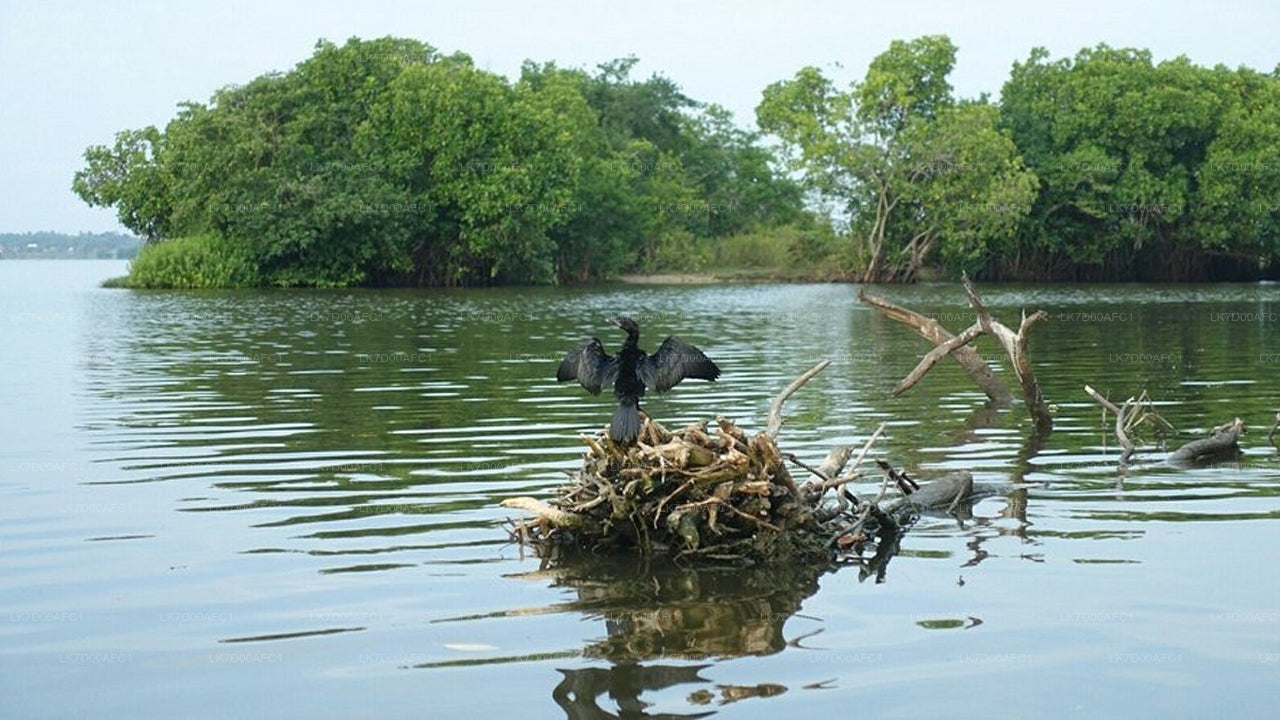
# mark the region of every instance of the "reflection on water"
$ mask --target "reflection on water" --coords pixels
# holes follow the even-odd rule
[[[710,682],[698,674],[705,666],[638,665],[628,663],[604,668],[587,668],[572,670],[558,670],[565,676],[553,691],[552,696],[570,720],[608,720],[626,718],[650,718],[655,719],[700,718],[715,714],[710,712],[690,713],[667,713],[651,714],[645,711],[649,704],[640,699],[642,692],[661,690],[684,684],[700,684]],[[602,709],[599,704],[600,696],[606,695],[618,705],[616,714]]]
[[[674,657],[697,660],[718,656],[767,655],[781,651],[787,644],[782,632],[783,622],[798,611],[803,600],[817,591],[822,569],[786,565],[746,568],[682,568],[668,563],[600,560],[563,564],[516,577],[549,579],[551,588],[573,588],[578,600],[558,606],[559,611],[573,610],[603,621],[607,636],[584,647],[584,656],[625,662]]]
[[[1256,714],[1280,664],[1279,578],[1280,460],[1262,439],[1279,405],[1280,338],[1275,323],[1280,286],[1001,286],[982,289],[993,312],[1009,321],[1023,306],[1051,313],[1032,335],[1031,350],[1046,398],[1057,406],[1053,434],[1033,437],[1022,407],[991,407],[957,367],[941,363],[921,385],[899,399],[887,396],[929,345],[856,303],[856,288],[836,285],[402,291],[127,292],[96,289],[96,281],[122,269],[107,263],[0,263],[0,349],[6,380],[0,407],[0,659],[6,702],[17,717],[122,716],[143,702],[169,716],[379,716],[762,717],[863,713],[873,716],[955,715],[957,694],[1004,695],[1015,676],[1024,701],[1017,716],[1106,715],[1141,706],[1148,714]],[[980,481],[1026,485],[945,514],[923,516],[881,557],[819,576],[800,568],[700,570],[605,562],[543,567],[507,542],[497,501],[511,495],[549,495],[582,456],[578,437],[607,423],[610,403],[553,381],[559,355],[589,333],[614,346],[620,339],[602,319],[622,312],[643,318],[644,343],[674,332],[705,350],[726,372],[718,383],[677,389],[647,404],[656,417],[676,426],[719,412],[758,429],[774,392],[822,356],[833,365],[790,400],[782,444],[813,465],[836,443],[862,443],[882,421],[889,431],[871,454],[925,477],[963,468]],[[1177,431],[1166,443],[1172,448],[1238,415],[1253,427],[1237,460],[1176,468],[1154,447],[1121,470],[1113,437],[1082,388],[1086,382],[1113,399],[1147,391]],[[958,287],[922,285],[878,290],[957,329],[971,322]],[[998,347],[979,344],[979,351],[1002,364]],[[1158,697],[1138,695],[1135,686],[1161,688]],[[910,691],[923,678],[936,692]]]
[[[708,659],[770,655],[799,644],[805,637],[784,638],[784,623],[798,612],[803,601],[817,591],[821,569],[785,565],[747,568],[683,568],[667,562],[583,559],[517,575],[519,579],[548,581],[552,587],[573,589],[577,599],[558,605],[556,612],[578,612],[590,619],[603,621],[605,636],[586,645],[582,655],[609,661],[608,668],[558,669],[564,677],[551,694],[570,719],[702,717],[710,713],[647,714],[641,694],[684,684],[714,685],[698,673],[710,665],[672,665],[653,661],[697,663]],[[769,697],[787,690],[782,684],[762,683],[754,687],[722,686],[718,688],[720,705],[751,697]],[[688,696],[691,703],[708,704],[715,696],[704,686]],[[606,695],[617,707],[616,714],[600,708],[601,697]]]

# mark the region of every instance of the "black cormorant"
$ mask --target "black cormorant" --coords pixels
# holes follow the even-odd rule
[[[591,393],[596,394],[611,384],[619,404],[611,420],[609,435],[617,443],[628,444],[634,441],[642,428],[638,402],[647,389],[663,393],[688,377],[715,381],[721,371],[701,350],[669,335],[654,354],[650,355],[638,347],[639,329],[635,321],[627,317],[617,317],[610,321],[628,334],[617,356],[608,356],[598,338],[588,339],[564,357],[557,371],[557,380],[562,382],[575,379]]]

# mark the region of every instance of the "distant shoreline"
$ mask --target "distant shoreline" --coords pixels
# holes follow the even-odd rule
[[[684,273],[677,274],[673,273],[657,273],[653,274],[626,274],[617,276],[615,281],[626,284],[680,285],[685,284],[713,284],[726,282],[729,278],[708,274]]]

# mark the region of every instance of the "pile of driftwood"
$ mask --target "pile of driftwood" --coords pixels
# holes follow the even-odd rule
[[[775,439],[782,425],[781,407],[788,397],[829,364],[826,360],[798,378],[773,401],[766,429],[752,436],[724,417],[715,418],[714,428],[704,421],[673,432],[647,417],[637,444],[622,447],[601,435],[581,438],[587,448],[581,469],[548,503],[527,496],[504,500],[501,506],[526,511],[534,518],[511,521],[512,537],[545,557],[575,551],[652,553],[736,563],[812,560],[854,562],[871,552],[868,562],[882,561],[895,549],[899,531],[921,511],[951,510],[972,497],[1004,490],[1003,485],[975,484],[969,472],[953,473],[923,485],[884,461],[877,461],[882,475],[877,493],[859,498],[847,486],[863,477],[859,467],[885,427],[877,428],[854,459],[852,445],[833,448],[817,468],[780,449]],[[797,484],[792,468],[811,476]]]
[[[751,437],[725,418],[718,418],[714,431],[702,422],[672,433],[650,418],[645,422],[639,442],[626,448],[601,437],[583,439],[588,448],[580,473],[547,505],[531,498],[508,498],[502,506],[528,511],[538,519],[533,523],[517,523],[515,530],[520,540],[541,548],[573,546],[598,551],[617,549],[704,556],[718,559],[759,558],[774,555],[804,555],[824,551],[822,529],[787,470],[777,444],[764,432]]]

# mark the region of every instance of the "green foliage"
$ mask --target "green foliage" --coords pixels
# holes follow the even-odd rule
[[[1023,166],[1013,141],[997,126],[998,112],[983,102],[955,102],[946,79],[954,63],[955,48],[945,36],[929,36],[910,42],[897,42],[873,61],[864,80],[842,93],[815,68],[804,68],[792,79],[767,87],[756,115],[762,128],[783,140],[791,170],[802,174],[811,189],[839,205],[849,218],[863,281],[911,281],[933,256],[953,272],[973,268],[990,248],[1010,237],[1029,207],[1037,184],[1034,175]]]
[[[904,247],[918,255],[910,261],[918,268],[934,246],[941,265],[953,274],[980,270],[988,256],[1005,252],[1021,221],[1030,208],[1038,187],[1037,177],[1025,168],[1014,142],[998,128],[998,109],[985,103],[964,103],[939,110],[931,123],[916,125],[923,132],[910,140],[914,176],[901,186],[901,201],[911,217],[923,220],[911,225],[918,238],[909,239]]]
[[[150,126],[141,130],[129,130],[118,133],[113,147],[93,146],[85,152],[87,167],[74,175],[72,190],[91,206],[116,207],[121,224],[150,241],[167,235],[171,228],[168,221],[173,201],[164,168],[158,162],[164,138],[156,128]]]
[[[843,90],[812,66],[766,88],[756,112],[760,133],[739,128],[725,109],[690,99],[665,76],[634,79],[635,57],[606,62],[593,71],[527,62],[516,81],[477,68],[464,54],[445,55],[418,41],[395,38],[320,44],[293,69],[220,90],[206,103],[184,103],[166,126],[119,132],[112,145],[90,147],[72,188],[87,204],[115,208],[121,224],[150,241],[127,283],[146,287],[256,284],[286,286],[425,285],[580,282],[636,271],[807,268],[824,277],[854,275],[864,281],[913,281],[928,266],[992,278],[1249,278],[1280,269],[1280,77],[1247,69],[1199,68],[1183,57],[1155,64],[1147,51],[1099,46],[1056,61],[1040,48],[1012,68],[998,104],[954,97],[948,80],[958,49],[943,35],[893,42],[858,81]],[[839,235],[820,217],[825,213],[840,221]]]
[[[1275,77],[1240,71],[1235,78],[1238,95],[1234,97],[1196,174],[1197,200],[1191,213],[1192,233],[1208,252],[1253,258],[1270,258],[1274,264],[1280,256],[1280,84]]]
[[[1015,277],[1121,277],[1182,278],[1211,276],[1224,260],[1231,277],[1247,277],[1276,256],[1276,203],[1280,201],[1280,170],[1274,163],[1280,153],[1276,103],[1280,96],[1280,79],[1245,69],[1202,68],[1181,57],[1155,65],[1148,51],[1099,46],[1051,62],[1046,51],[1037,47],[1026,61],[1015,65],[1001,97],[1002,122],[1041,181],[1036,200],[1010,247],[987,261],[988,275]]]
[[[693,102],[666,78],[630,80],[634,57],[606,63],[597,74],[528,64],[518,82],[479,69],[463,54],[446,56],[415,40],[386,38],[335,45],[325,42],[292,70],[221,90],[207,103],[185,103],[165,128],[122,132],[113,147],[90,147],[73,187],[88,203],[116,207],[122,223],[153,240],[178,236],[215,235],[242,249],[262,284],[295,285],[542,283],[591,279],[645,266],[681,246],[755,226],[792,222],[805,215],[798,185],[773,173],[770,154],[757,145],[758,136],[736,129],[725,111]]]
[[[705,239],[725,236],[758,226],[774,226],[806,217],[800,186],[775,172],[772,154],[760,146],[758,134],[739,129],[722,107],[699,104],[680,93],[674,82],[657,75],[644,80],[631,80],[634,57],[602,64],[596,73],[526,63],[519,84],[540,88],[556,81],[572,87],[588,102],[595,119],[575,133],[584,160],[572,201],[572,215],[550,232],[557,248],[557,273],[561,280],[582,280],[630,270],[651,271],[687,262],[699,267],[707,262]]]
[[[835,234],[828,223],[807,222],[771,227],[757,227],[744,232],[711,239],[698,239],[684,231],[663,237],[652,263],[640,269],[650,273],[706,273],[719,276],[733,275],[823,279],[846,279],[850,274],[852,262],[847,252],[848,244]]]
[[[128,277],[117,280],[108,286],[152,289],[165,288],[196,289],[252,286],[258,283],[256,269],[247,247],[212,234],[169,239],[167,241],[145,245],[130,265]]]
[[[712,244],[711,261],[714,267],[732,270],[760,270],[772,273],[827,278],[844,278],[849,272],[849,259],[843,251],[848,245],[833,232],[828,224],[806,223],[767,228],[761,228],[719,239]]]
[[[873,60],[863,82],[854,89],[853,98],[857,105],[857,119],[868,124],[883,137],[889,137],[904,130],[909,123],[918,119],[930,120],[953,102],[947,76],[953,68],[957,48],[945,35],[922,36],[912,41],[893,41],[888,49]]]

